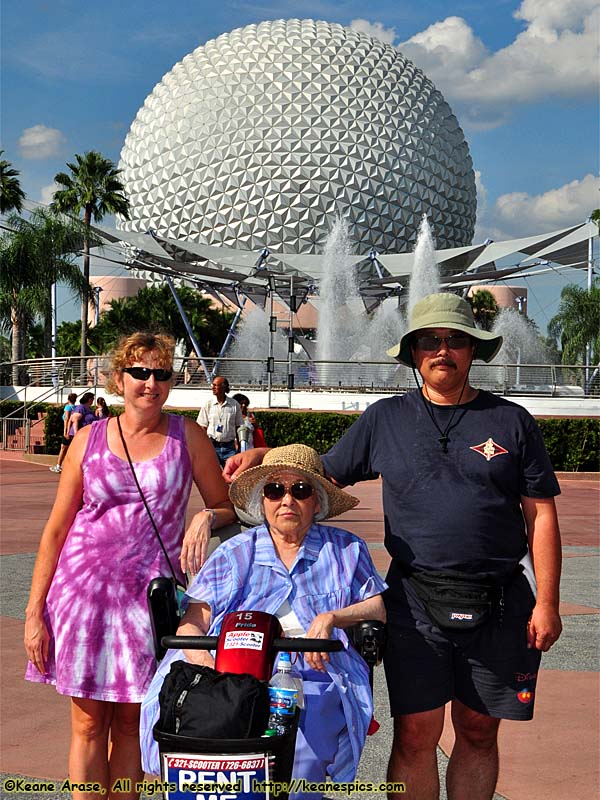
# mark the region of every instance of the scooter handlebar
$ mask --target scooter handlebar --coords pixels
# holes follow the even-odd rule
[[[295,652],[335,652],[343,649],[343,644],[340,640],[332,639],[288,638],[277,638],[273,640],[273,649],[278,652],[282,651]]]
[[[284,651],[293,652],[335,652],[343,649],[343,643],[337,640],[300,638],[274,638],[272,646],[276,652]],[[186,649],[193,650],[197,649],[212,650],[217,649],[218,637],[214,636],[166,636],[161,639],[162,646],[167,649]]]
[[[218,637],[214,636],[182,636],[172,635],[161,638],[161,645],[167,649],[212,650],[217,649]]]

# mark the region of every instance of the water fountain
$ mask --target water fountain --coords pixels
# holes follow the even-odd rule
[[[352,246],[347,223],[338,215],[327,237],[323,255],[323,276],[319,284],[318,319],[316,361],[349,361],[358,349],[364,330],[360,322],[364,323],[364,306],[359,293],[356,277],[356,272],[352,259]]]
[[[501,364],[520,364],[547,363],[548,359],[546,348],[529,321],[520,312],[513,308],[503,308],[497,313],[492,330],[503,337],[503,344],[499,352],[494,359],[492,363]]]
[[[423,214],[414,251],[414,260],[409,289],[407,308],[407,319],[409,319],[415,304],[428,295],[440,291],[439,271],[436,259],[435,244],[427,216]]]
[[[227,358],[236,359],[247,359],[247,361],[239,361],[229,368],[232,372],[231,379],[237,383],[246,384],[267,384],[266,361],[269,350],[270,331],[269,326],[269,315],[260,306],[255,306],[245,317],[242,324],[238,327],[235,340],[227,354]],[[273,354],[276,361],[285,361],[287,357],[287,337],[280,329],[274,333]]]
[[[501,379],[504,384],[519,386],[525,384],[544,384],[552,382],[548,368],[543,376],[537,368],[526,366],[533,364],[549,364],[549,359],[547,349],[531,324],[520,312],[513,308],[503,308],[498,312],[491,331],[503,336],[503,345],[491,364],[504,365],[513,365]]]
[[[319,296],[316,302],[319,314],[315,360],[319,362],[341,361],[355,363],[357,367],[321,364],[316,375],[318,385],[326,386],[351,385],[380,386],[395,384],[397,375],[405,369],[386,356],[386,350],[398,342],[407,324],[398,307],[397,298],[386,298],[371,315],[366,312],[359,290],[355,267],[352,259],[353,249],[348,224],[338,215],[331,228],[323,253],[323,273],[319,286]],[[423,215],[414,252],[414,262],[408,298],[408,312],[425,295],[439,291],[439,275],[435,255],[435,246],[427,217]],[[269,351],[269,318],[265,312],[256,307],[245,319],[238,331],[235,342],[228,354],[231,358],[249,358],[264,362]],[[236,382],[256,381],[256,364],[246,366],[240,363],[235,369]],[[287,359],[287,343],[284,335],[278,331],[275,338],[274,355],[277,362]],[[370,363],[389,361],[389,366]]]

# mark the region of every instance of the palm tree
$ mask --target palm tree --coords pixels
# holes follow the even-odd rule
[[[27,326],[40,316],[43,320],[50,313],[49,300],[51,284],[61,280],[82,296],[88,297],[88,286],[75,262],[76,255],[82,247],[83,229],[80,223],[65,222],[49,211],[40,209],[32,213],[28,220],[13,214],[8,219],[9,231],[0,235],[0,325],[12,332],[12,362],[25,358],[26,336]],[[12,382],[19,383],[19,376],[15,372]]]
[[[493,326],[494,321],[498,313],[498,305],[495,297],[491,291],[481,289],[466,297],[472,309],[474,317],[480,328],[487,331],[491,331]]]
[[[7,213],[11,211],[21,211],[23,202],[25,195],[22,189],[18,178],[19,172],[13,168],[10,162],[0,158],[0,209],[0,213]],[[4,154],[4,150],[0,150],[0,157]]]
[[[569,284],[562,289],[558,313],[551,319],[548,328],[548,333],[561,343],[562,350],[562,362],[566,364],[583,364],[585,360],[586,348],[590,345],[590,363],[597,364],[600,357],[600,284],[596,280],[588,290],[573,284]]]
[[[86,234],[84,240],[83,275],[89,285],[90,261],[90,228],[92,220],[101,221],[106,214],[119,214],[129,220],[129,202],[123,193],[124,187],[118,176],[122,170],[117,169],[112,161],[95,151],[89,151],[82,156],[75,154],[76,163],[67,163],[71,175],[60,171],[53,180],[61,187],[55,192],[52,207],[62,212],[80,215],[83,211],[83,220]],[[87,354],[88,314],[88,302],[86,297],[82,300],[81,317],[81,356],[83,361]]]
[[[99,324],[92,329],[97,337],[96,342],[101,351],[107,352],[121,335],[142,329],[151,329],[157,331],[167,331],[177,339],[184,339],[187,343],[187,350],[193,349],[187,332],[170,290],[166,284],[141,289],[135,297],[112,300],[109,308],[102,313]],[[203,353],[208,356],[217,355],[233,318],[231,313],[218,311],[211,306],[210,300],[194,290],[186,287],[179,287],[177,292],[195,337]]]

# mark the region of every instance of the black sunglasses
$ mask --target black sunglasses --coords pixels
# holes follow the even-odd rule
[[[446,337],[439,337],[435,335],[424,335],[415,337],[416,346],[423,351],[438,351],[443,341],[445,342],[448,348],[456,350],[464,349],[471,344],[471,337],[465,334],[453,334]]]
[[[170,380],[173,374],[172,370],[161,368],[154,369],[143,367],[128,367],[123,369],[123,372],[132,376],[135,380],[146,381],[153,375],[156,381],[163,382]]]
[[[312,496],[314,492],[314,488],[310,483],[302,481],[297,481],[287,488],[284,484],[276,482],[268,483],[263,487],[263,496],[272,501],[281,500],[288,491],[295,500],[305,500]]]

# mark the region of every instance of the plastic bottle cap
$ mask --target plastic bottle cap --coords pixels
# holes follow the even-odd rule
[[[279,655],[278,664],[278,668],[282,668],[284,670],[291,670],[291,660],[289,652],[283,650]]]
[[[277,736],[277,731],[272,729],[267,729],[261,738]]]

